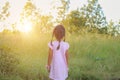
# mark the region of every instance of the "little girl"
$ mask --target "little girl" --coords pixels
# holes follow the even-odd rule
[[[68,76],[68,53],[69,45],[66,41],[65,43],[65,29],[63,25],[58,25],[54,28],[53,32],[52,39],[50,43],[48,43],[49,49],[48,61],[47,68],[49,72],[49,78],[52,80],[65,80]],[[57,41],[52,41],[54,36],[55,36],[56,40]]]

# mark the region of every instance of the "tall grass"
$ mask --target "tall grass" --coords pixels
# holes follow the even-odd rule
[[[103,80],[108,80],[115,77],[116,78],[118,78],[120,73],[120,62],[119,64],[120,56],[120,49],[119,51],[120,43],[119,45],[120,40],[112,39],[114,38],[109,39],[97,34],[91,34],[93,35],[86,34],[88,35],[82,36],[74,35],[69,39],[70,41],[71,46],[70,53],[70,69],[71,67],[70,76],[71,74],[70,78],[74,77],[73,78],[72,80],[75,78],[75,80],[79,80],[83,78],[81,77],[88,78],[88,79],[91,78],[90,80],[94,80],[98,79]],[[92,79],[93,78],[95,79]]]
[[[119,64],[120,58],[120,42],[119,38],[106,38],[106,36],[97,34],[87,34],[83,35],[73,34],[67,34],[66,39],[66,41],[68,41],[70,45],[69,54],[69,76],[67,80],[110,80],[115,78],[116,79],[120,78],[120,62]],[[47,62],[48,51],[48,47],[47,45],[48,43],[51,39],[51,34],[42,34],[38,35],[26,34],[10,34],[2,35],[1,33],[0,38],[0,45],[6,45],[12,49],[14,53],[16,53],[18,59],[20,63],[16,66],[17,70],[15,74],[10,76],[0,76],[3,80],[8,77],[9,79],[22,80],[49,80],[48,75],[48,73],[45,67],[45,66]]]

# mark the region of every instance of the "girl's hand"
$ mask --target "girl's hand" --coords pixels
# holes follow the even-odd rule
[[[67,68],[68,73],[69,72],[69,68]]]
[[[48,65],[46,65],[46,68],[49,73],[50,71],[50,66]]]

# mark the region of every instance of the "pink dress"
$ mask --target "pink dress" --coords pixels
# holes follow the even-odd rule
[[[60,43],[60,47],[58,51],[57,48],[58,44],[59,46],[59,42],[57,41],[53,41],[52,44],[53,44],[52,46],[50,42],[48,45],[50,49],[51,48],[53,51],[53,56],[51,64],[50,75],[49,73],[49,78],[55,80],[65,80],[68,76],[68,69],[65,55],[66,50],[68,50],[69,46],[70,45],[66,42],[62,41]]]

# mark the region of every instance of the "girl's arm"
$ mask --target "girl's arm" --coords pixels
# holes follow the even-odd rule
[[[52,59],[53,56],[53,52],[51,48],[49,48],[49,52],[48,59],[47,68],[49,72],[50,70],[50,66]]]
[[[69,58],[68,53],[68,49],[65,54],[67,65],[68,68],[68,56]]]

